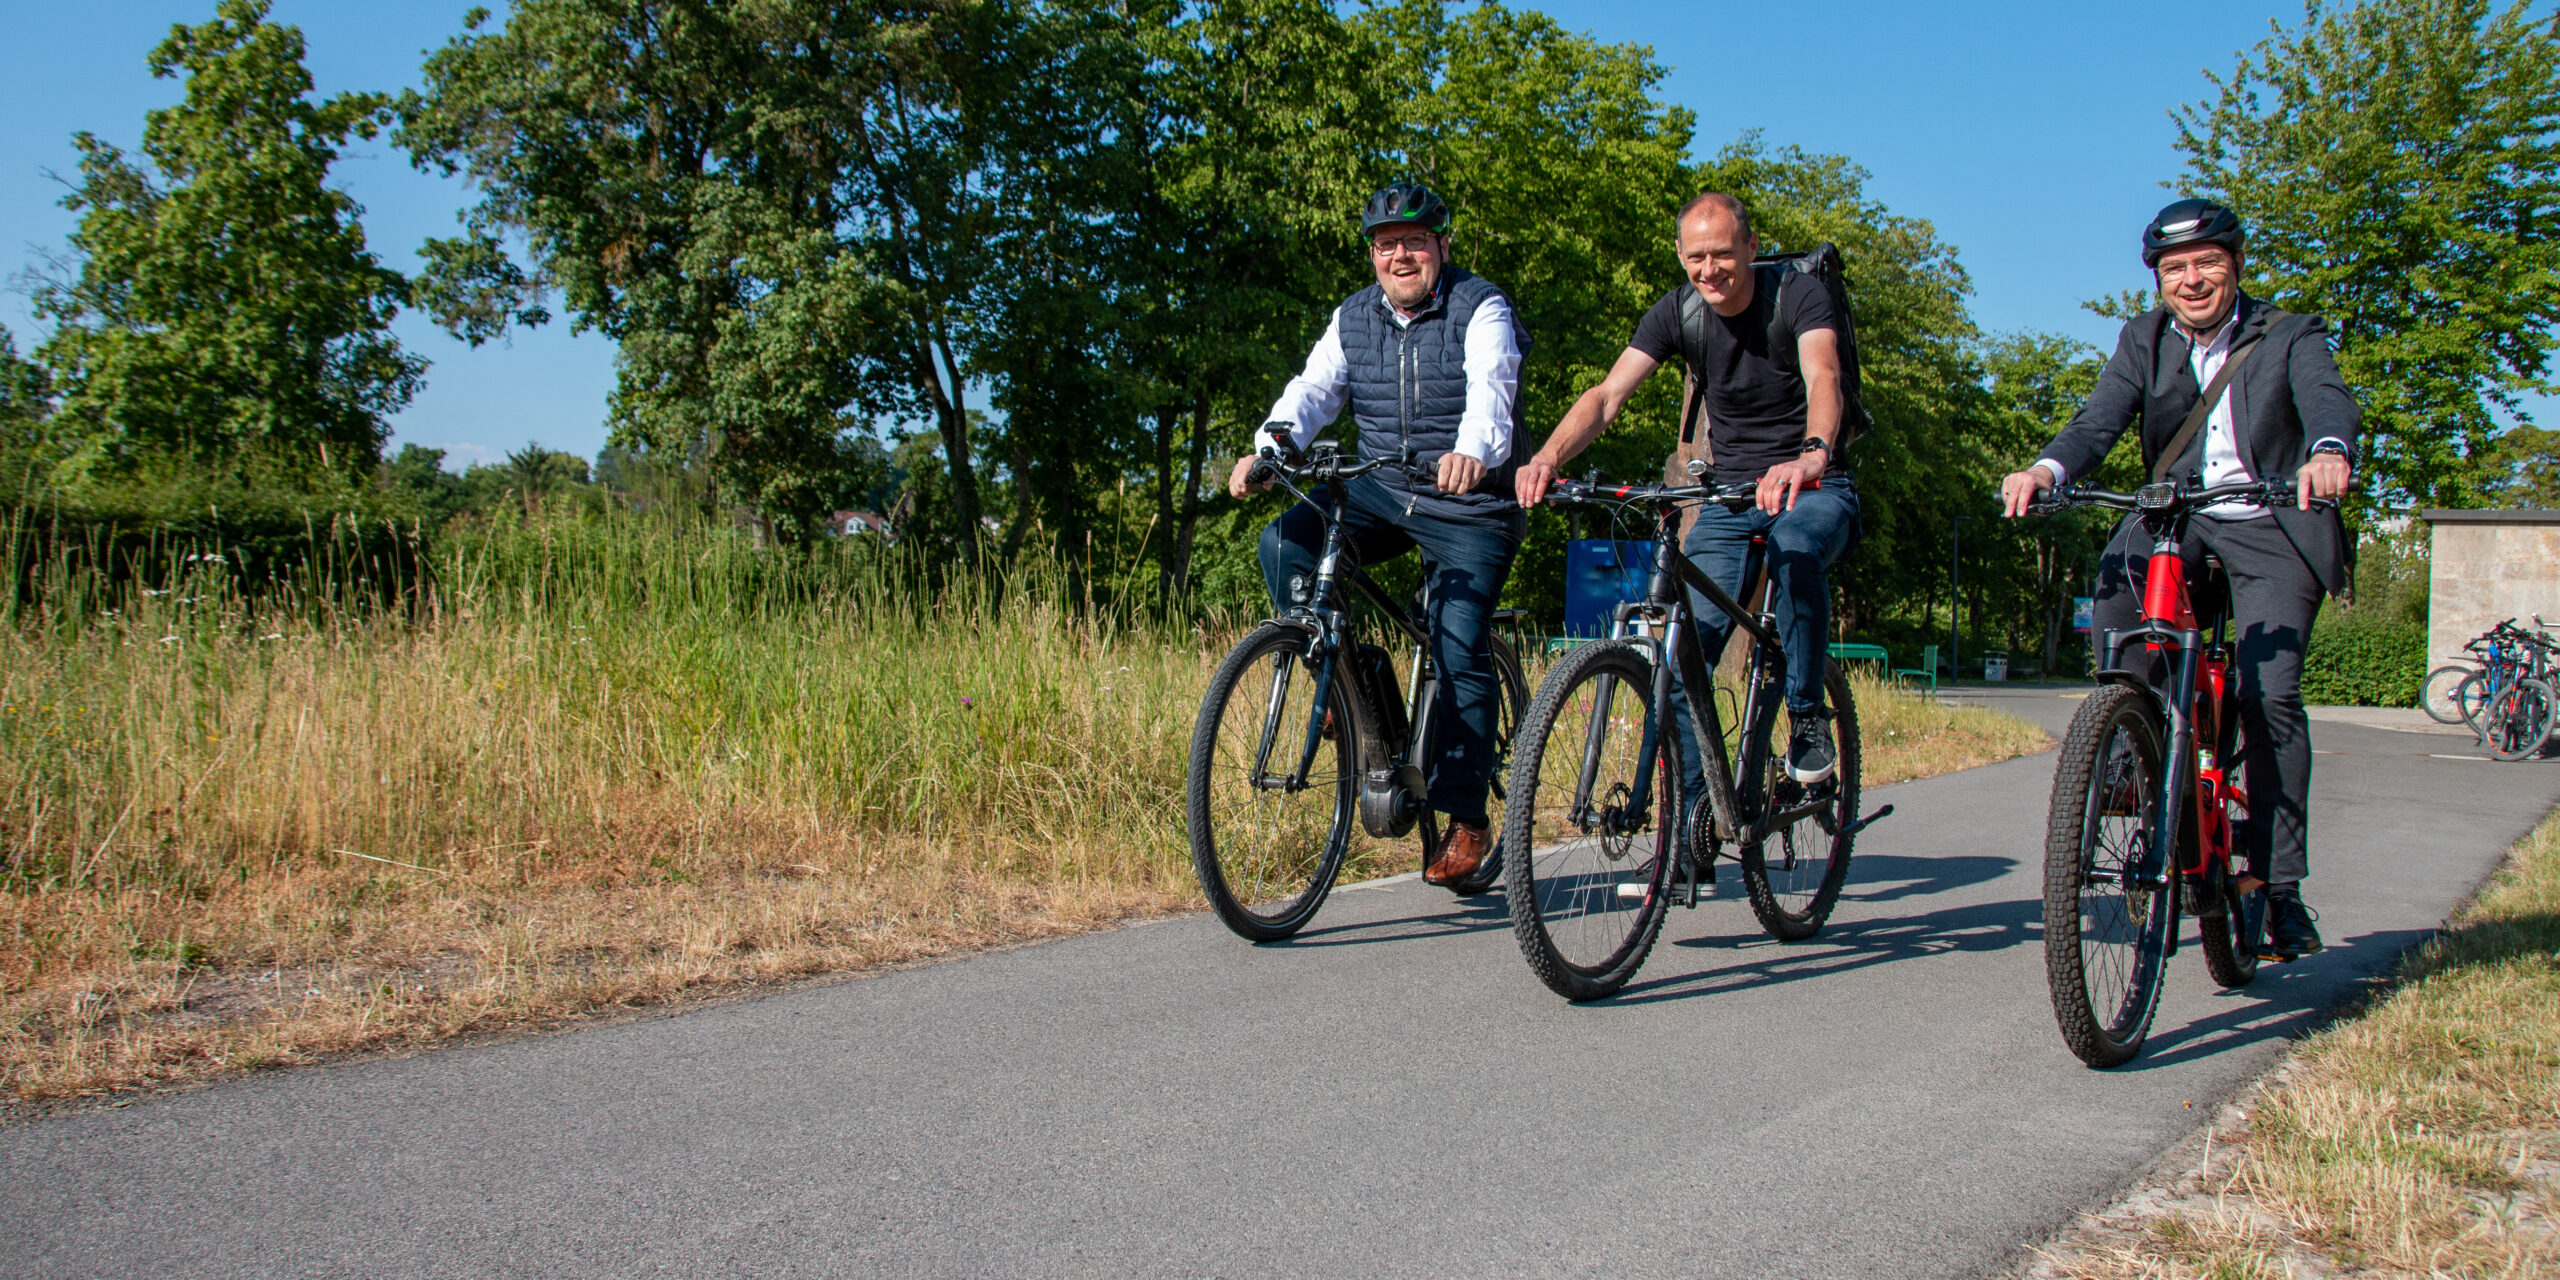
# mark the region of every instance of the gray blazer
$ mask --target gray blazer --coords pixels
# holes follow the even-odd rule
[[[2236,345],[2255,334],[2259,348],[2234,377],[2230,388],[2240,460],[2254,478],[2289,477],[2306,461],[2312,443],[2335,437],[2356,457],[2361,412],[2346,386],[2327,343],[2327,327],[2320,318],[2286,311],[2243,295]],[[2190,344],[2162,306],[2126,322],[2112,356],[2087,402],[2040,456],[2052,458],[2076,478],[2094,470],[2137,418],[2146,476],[2201,394],[2189,360]],[[2335,510],[2303,511],[2284,504],[2271,513],[2327,593],[2344,591],[2351,547]],[[2202,467],[2204,432],[2199,431],[2173,473],[2180,477]]]

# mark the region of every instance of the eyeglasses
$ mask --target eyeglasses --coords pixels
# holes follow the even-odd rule
[[[1392,257],[1399,249],[1418,255],[1427,253],[1436,247],[1437,236],[1427,233],[1416,233],[1400,237],[1373,239],[1369,245],[1372,255],[1382,258]]]
[[[2181,280],[2191,276],[2201,279],[2222,277],[2231,273],[2234,263],[2228,256],[2217,254],[2193,259],[2164,263],[2158,269],[2163,282]]]

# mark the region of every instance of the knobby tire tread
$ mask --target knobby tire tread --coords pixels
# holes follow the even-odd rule
[[[1778,837],[1772,832],[1740,852],[1744,882],[1752,910],[1766,933],[1782,941],[1804,941],[1818,934],[1835,906],[1846,880],[1855,834],[1832,837],[1831,861],[1812,901],[1800,911],[1791,911],[1770,885],[1768,862],[1770,846]],[[1859,796],[1859,728],[1849,683],[1837,662],[1826,663],[1825,694],[1834,712],[1836,771],[1835,822],[1842,828],[1856,821]],[[1774,782],[1785,765],[1774,742],[1770,780]]]
[[[1503,841],[1518,852],[1507,859],[1505,887],[1516,939],[1531,969],[1552,990],[1577,1003],[1614,995],[1638,971],[1656,943],[1669,906],[1668,868],[1677,853],[1676,842],[1665,841],[1654,863],[1652,889],[1624,945],[1607,964],[1589,972],[1568,962],[1553,942],[1540,915],[1532,851],[1540,765],[1549,735],[1556,730],[1558,713],[1584,678],[1610,666],[1634,696],[1632,705],[1651,717],[1657,713],[1650,705],[1652,665],[1634,643],[1622,640],[1589,642],[1573,650],[1551,668],[1531,702],[1515,738]],[[1669,814],[1656,813],[1656,832],[1666,823],[1676,827],[1683,803],[1676,755],[1666,735],[1658,735],[1663,759],[1656,762],[1657,788],[1668,790]],[[1568,723],[1565,732],[1580,734],[1585,726]]]
[[[2137,1055],[2157,1005],[2165,956],[2154,956],[2141,1013],[2125,1037],[2110,1037],[2089,1000],[2081,946],[2081,862],[2090,820],[2088,809],[2095,799],[2090,782],[2110,729],[2130,703],[2147,717],[2143,694],[2124,685],[2106,684],[2089,697],[2076,714],[2059,753],[2050,804],[2044,875],[2044,933],[2049,987],[2059,1029],[2069,1049],[2087,1065],[2099,1068],[2120,1065]],[[2164,754],[2153,762],[2153,773],[2142,780],[2140,794],[2157,795],[2160,769],[2168,767]],[[2154,893],[2154,909],[2175,911],[2176,892]],[[2152,740],[2162,754],[2166,751],[2154,721]],[[2162,932],[2156,925],[2145,930],[2156,939]]]

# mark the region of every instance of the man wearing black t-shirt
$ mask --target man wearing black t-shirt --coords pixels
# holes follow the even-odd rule
[[[1809,784],[1831,776],[1837,758],[1823,692],[1829,621],[1827,571],[1860,531],[1860,507],[1854,484],[1835,462],[1844,404],[1836,319],[1828,291],[1810,275],[1752,266],[1759,247],[1744,206],[1730,195],[1704,193],[1678,215],[1678,249],[1687,280],[1651,307],[1605,380],[1582,396],[1514,481],[1522,505],[1540,503],[1560,468],[1607,428],[1643,381],[1675,353],[1691,364],[1705,407],[1716,482],[1757,484],[1757,507],[1738,513],[1707,504],[1698,514],[1682,548],[1698,569],[1739,597],[1749,539],[1767,533],[1781,634],[1788,656],[1787,700],[1792,725],[1786,763],[1792,777]],[[1707,654],[1719,654],[1733,628],[1732,620],[1701,598],[1692,601]],[[1683,351],[1682,295],[1691,289],[1705,305],[1702,351]],[[1703,761],[1690,733],[1675,734],[1692,795],[1705,795]],[[1772,333],[1794,337],[1793,352],[1771,352]],[[1675,682],[1678,715],[1688,722],[1685,691]]]

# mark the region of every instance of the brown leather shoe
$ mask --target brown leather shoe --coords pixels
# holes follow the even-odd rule
[[[1451,821],[1441,844],[1440,856],[1424,870],[1424,881],[1439,886],[1453,885],[1479,870],[1491,846],[1487,827]]]

